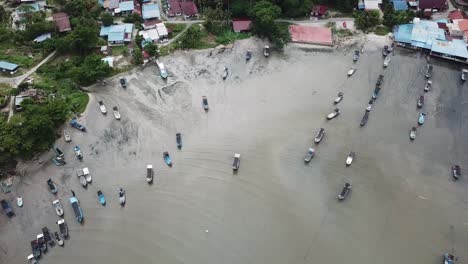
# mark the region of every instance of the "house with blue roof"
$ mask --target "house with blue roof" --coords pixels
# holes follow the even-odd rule
[[[419,20],[419,18],[415,18],[412,24],[405,24],[395,27],[394,32],[394,38],[398,45],[415,49],[422,49],[430,51],[430,55],[436,56],[461,62],[468,63],[468,53],[467,44],[464,40],[458,39],[447,39],[444,28],[440,28],[438,21]]]
[[[400,0],[402,1],[393,1],[393,6],[395,11],[404,11],[408,10],[408,5],[406,1],[404,0]]]
[[[134,2],[132,1],[124,1],[119,3],[119,8],[115,9],[114,12],[114,13],[127,14],[132,13],[135,8],[134,6]]]
[[[18,68],[19,68],[19,65],[12,63],[4,61],[0,61],[0,71],[4,73],[13,74],[15,74],[16,73]]]
[[[160,18],[160,12],[159,5],[157,4],[144,4],[142,7],[142,18],[146,20],[147,19],[155,19]]]
[[[100,36],[103,37],[107,37],[109,45],[122,45],[125,43],[131,42],[133,33],[133,28],[134,24],[126,23],[124,24],[113,25],[106,27],[101,27],[100,32]]]

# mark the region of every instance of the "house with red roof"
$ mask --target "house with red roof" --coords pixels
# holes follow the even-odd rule
[[[183,1],[185,2],[180,2],[180,4],[182,11],[183,15],[187,18],[190,18],[198,16],[198,9],[196,5],[193,1]]]
[[[71,27],[69,18],[67,14],[63,12],[59,12],[61,13],[56,13],[52,15],[54,21],[58,30],[60,33],[64,32],[71,31]]]
[[[247,32],[251,30],[252,21],[248,19],[233,19],[232,21],[233,31],[238,33],[243,32]]]
[[[313,7],[310,15],[316,17],[321,17],[325,16],[328,10],[328,7],[323,5],[317,5],[313,6]]]
[[[451,11],[448,16],[448,19],[452,21],[462,19],[464,19],[464,14],[459,10],[453,10],[455,11]]]
[[[429,9],[446,10],[448,7],[447,0],[419,0],[419,8],[423,10],[425,9]]]

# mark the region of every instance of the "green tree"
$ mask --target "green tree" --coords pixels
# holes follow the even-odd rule
[[[4,5],[0,5],[0,23],[3,23],[7,21],[9,17],[9,13],[7,12],[3,6]]]
[[[267,37],[278,49],[282,49],[285,44],[290,40],[289,30],[287,25],[283,25],[275,23],[275,19],[279,18],[281,14],[281,8],[278,6],[263,0],[256,3],[249,11],[249,15],[253,20],[253,31],[261,37]]]
[[[142,50],[138,47],[135,47],[133,54],[133,62],[135,65],[139,65],[143,64]]]
[[[237,0],[231,2],[230,10],[232,14],[233,17],[240,17],[247,16],[251,1],[249,0]]]
[[[156,57],[157,55],[158,49],[157,45],[156,45],[152,42],[148,42],[144,47],[144,51],[145,51],[152,57]]]
[[[138,34],[135,38],[135,42],[137,46],[141,49],[142,47],[142,43],[144,39],[143,40],[143,36],[139,35]]]
[[[100,12],[100,8],[98,5],[98,1],[92,0],[73,0],[71,1],[67,1],[67,2],[64,7],[65,12],[73,17],[90,17],[97,18]]]
[[[114,21],[114,17],[110,13],[106,12],[101,15],[101,20],[104,26],[108,26],[112,25]]]
[[[360,11],[354,12],[353,16],[354,16],[355,20],[355,24],[357,28],[362,30],[366,32],[372,28],[380,24],[380,15],[378,11],[373,10],[371,11]]]
[[[216,6],[218,7],[214,8],[209,7],[205,10],[204,15],[205,22],[203,24],[207,31],[214,34],[219,34],[225,31],[230,29],[230,25],[231,21],[230,15],[227,11],[223,10],[221,5]]]
[[[89,85],[95,82],[99,79],[104,77],[108,75],[112,70],[106,62],[102,61],[98,55],[94,54],[89,54],[91,55],[86,56],[82,64],[78,66],[71,69],[69,73],[72,80],[81,85]]]
[[[278,5],[282,8],[283,14],[289,17],[297,17],[306,15],[310,12],[313,1],[311,0],[281,0],[283,1],[279,1]]]
[[[64,37],[57,40],[57,50],[62,53],[70,52],[75,53],[82,55],[87,53],[96,46],[99,40],[99,35],[98,28],[96,27],[82,26],[78,26],[69,34]]]
[[[201,41],[202,34],[200,28],[196,25],[192,25],[179,39],[179,48],[189,49],[190,48],[195,48]]]

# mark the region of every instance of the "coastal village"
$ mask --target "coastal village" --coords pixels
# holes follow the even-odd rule
[[[466,185],[462,169],[467,166],[465,147],[465,82],[468,76],[468,4],[463,0],[374,0],[342,1],[354,4],[348,11],[337,8],[337,1],[311,1],[304,14],[287,17],[286,8],[267,1],[242,1],[249,9],[240,12],[232,1],[213,1],[212,6],[199,0],[89,0],[69,1],[15,0],[2,3],[0,35],[0,203],[0,263],[78,263],[83,254],[92,262],[102,258],[105,247],[116,261],[146,260],[177,262],[209,263],[213,258],[207,257],[219,244],[231,246],[232,254],[221,248],[213,254],[227,262],[290,263],[302,257],[309,264],[316,258],[340,261],[353,250],[365,255],[370,244],[385,248],[432,226],[434,230],[415,242],[416,254],[405,246],[397,246],[414,262],[462,263],[467,257]],[[335,232],[342,232],[348,242],[362,235],[368,245],[350,248],[335,241],[319,244]],[[115,243],[123,236],[143,248],[125,255],[122,245]],[[425,227],[421,219],[430,219],[437,210],[455,215],[448,221],[443,214]],[[87,248],[92,244],[98,249],[72,256],[71,248]],[[259,255],[236,245],[245,243],[259,250]],[[145,258],[149,246],[158,257]],[[344,255],[330,253],[338,244]],[[377,250],[368,256],[391,254]],[[401,216],[407,223],[395,225]],[[367,234],[367,228],[381,235]],[[379,237],[389,235],[388,242]]]

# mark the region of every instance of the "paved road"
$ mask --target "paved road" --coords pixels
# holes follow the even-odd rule
[[[15,77],[10,78],[6,77],[0,78],[0,83],[6,83],[15,88],[28,77],[34,73],[38,68],[47,62],[55,55],[56,51],[54,51],[38,64],[34,67],[32,68],[22,75]]]

